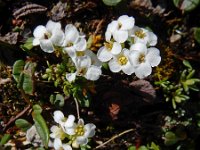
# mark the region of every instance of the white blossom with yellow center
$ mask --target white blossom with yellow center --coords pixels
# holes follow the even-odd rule
[[[124,15],[120,16],[117,20],[112,21],[108,26],[105,34],[106,40],[107,42],[111,41],[112,36],[114,40],[119,43],[124,43],[128,38],[128,31],[132,29],[133,28],[135,23],[135,19],[132,17],[130,17],[126,15]]]
[[[152,70],[152,66],[153,67],[157,66],[160,62],[161,61],[160,52],[157,48],[153,47],[147,48],[145,44],[143,43],[135,43],[137,44],[133,44],[130,48],[130,57],[132,58],[131,61],[133,65],[135,68],[135,75],[139,78],[141,79],[146,77],[151,74]]]
[[[63,48],[64,52],[68,53],[69,56],[73,58],[76,56],[74,56],[76,51],[85,51],[86,49],[87,43],[84,35],[81,35],[75,26],[71,24],[67,24],[69,25],[66,25],[65,30],[65,36],[64,41],[62,46],[65,48]]]
[[[61,139],[62,140],[66,137],[66,133],[64,132],[62,127],[61,126],[57,126],[55,125],[51,127],[50,130],[51,132],[50,137],[54,139],[57,138]]]
[[[99,79],[100,75],[102,74],[101,67],[101,63],[94,58],[93,53],[89,53],[90,54],[82,56],[78,57],[75,57],[77,58],[73,60],[76,67],[76,72],[74,73],[67,73],[66,75],[66,79],[70,82],[74,81],[76,78],[76,76],[82,76],[89,80],[90,80],[94,81]]]
[[[130,52],[128,49],[123,49],[121,53],[111,59],[108,64],[111,71],[115,73],[121,71],[123,71],[125,74],[130,75],[135,72],[133,71],[135,70],[130,61],[130,56],[129,58]]]
[[[120,43],[116,42],[110,42],[103,44],[106,46],[101,47],[98,51],[97,56],[100,61],[105,62],[106,62],[113,58],[114,55],[117,55],[121,52],[122,48]]]
[[[138,42],[146,44],[148,46],[155,46],[157,43],[157,37],[153,32],[146,30],[148,29],[141,28],[137,26],[133,26],[135,27],[129,31],[129,35],[132,39],[133,38],[134,43],[138,43]]]
[[[78,145],[86,145],[88,142],[88,138],[90,138],[94,136],[95,134],[95,130],[96,126],[94,124],[90,123],[89,123],[85,125],[84,126],[84,122],[83,119],[80,119],[79,118],[78,123],[74,129],[75,131],[75,138],[72,144],[72,146],[77,148],[78,147],[80,146]]]
[[[63,43],[64,38],[64,34],[61,28],[61,24],[58,22],[54,22],[50,20],[49,20],[46,25],[47,26],[40,25],[35,28],[33,32],[34,37],[33,42],[33,46],[34,46],[40,45],[41,48],[44,52],[51,53],[54,51],[54,46],[61,46]]]

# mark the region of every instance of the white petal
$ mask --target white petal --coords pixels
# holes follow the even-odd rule
[[[95,54],[90,50],[86,50],[85,53],[86,55],[90,56],[92,63],[90,64],[100,67],[102,66],[102,62],[98,59],[96,54]]]
[[[54,48],[52,43],[50,39],[45,40],[45,39],[41,40],[40,41],[40,45],[41,49],[45,52],[50,53],[54,52]]]
[[[36,27],[33,32],[34,37],[37,38],[41,39],[44,38],[44,34],[47,33],[47,32],[46,28],[42,25],[40,25]]]
[[[94,124],[90,123],[88,124],[87,124],[83,127],[85,128],[85,132],[84,136],[87,137],[93,137],[95,134],[95,130],[96,126]]]
[[[76,54],[76,51],[74,47],[72,45],[71,47],[67,47],[63,48],[64,53],[65,51],[72,59],[74,63],[75,61],[76,56],[77,58]]]
[[[116,59],[114,59],[110,60],[110,62],[108,64],[111,71],[117,73],[115,72],[119,72],[121,69],[121,67],[119,63],[118,63]]]
[[[52,35],[50,39],[54,45],[55,44],[57,46],[61,46],[63,44],[64,36],[64,32],[60,29],[56,28],[58,29],[55,29],[52,33]]]
[[[108,31],[112,34],[118,29],[118,21],[113,21],[108,25],[107,30]]]
[[[49,20],[46,25],[46,29],[50,32],[52,33],[54,29],[61,29],[61,25],[60,22],[55,22],[51,20]]]
[[[89,80],[95,81],[99,79],[99,78],[102,73],[101,68],[96,66],[93,66],[93,65],[89,67],[85,75],[85,78]]]
[[[130,48],[131,52],[132,50],[136,50],[144,53],[145,55],[147,51],[147,48],[145,44],[141,43],[134,43],[136,44],[132,44]]]
[[[62,120],[63,118],[64,120],[64,114],[60,111],[54,111],[54,117],[53,115],[54,120],[56,123],[60,123]]]
[[[143,63],[135,69],[135,74],[138,78],[142,79],[146,77],[151,74],[152,70],[152,69],[149,63]]]
[[[74,135],[75,133],[75,125],[74,127],[68,128],[64,128],[64,132],[68,134],[69,135]]]
[[[129,59],[131,63],[134,67],[136,67],[140,64],[139,59],[139,58],[141,54],[139,51],[131,51],[129,57]]]
[[[122,70],[125,74],[129,75],[133,74],[135,70],[134,66],[131,65],[129,61],[126,65],[122,66]]]
[[[87,138],[83,136],[80,136],[76,138],[76,140],[77,144],[84,145],[86,145],[88,143],[88,139]]]
[[[111,52],[112,54],[116,55],[120,53],[122,49],[122,48],[120,43],[114,42],[113,45]]]
[[[122,25],[120,29],[121,30],[129,30],[134,27],[135,21],[136,20],[132,17],[128,17],[127,15],[123,15],[118,18],[118,23],[119,21]]]
[[[114,40],[115,40],[119,43],[124,43],[128,38],[128,31],[124,31],[118,30],[120,31],[115,31],[113,34],[113,36]]]
[[[152,67],[153,67],[157,66],[160,62],[161,61],[160,52],[157,48],[155,48],[151,47],[153,48],[148,48],[148,52],[146,56],[146,60],[149,62]]]
[[[148,40],[148,44],[151,46],[155,46],[157,43],[157,36],[152,32],[148,32],[147,36]]]
[[[66,121],[64,126],[68,128],[69,127],[73,127],[75,119],[75,116],[73,115],[69,115],[67,119],[67,121]]]
[[[78,125],[84,125],[84,121],[81,117],[78,121]]]
[[[100,61],[105,62],[109,61],[112,57],[112,54],[106,49],[107,48],[103,46],[103,47],[100,48],[97,53],[97,56]]]
[[[55,125],[53,125],[50,129],[51,132],[56,132],[57,131],[59,127]]]
[[[63,44],[67,44],[71,42],[72,43],[76,43],[79,37],[79,33],[77,29],[74,25],[70,24],[68,24],[65,28],[65,43]]]
[[[80,38],[78,42],[74,45],[76,50],[79,51],[84,51],[86,49],[87,43],[85,39],[86,38]]]
[[[85,55],[85,56],[78,57],[77,60],[77,66],[78,68],[76,69],[83,68],[89,68],[91,65],[91,58],[90,57]]]
[[[67,144],[63,144],[63,146],[62,146],[64,150],[72,150],[72,147],[71,146]]]
[[[76,72],[74,73],[66,73],[66,79],[70,82],[74,81],[76,78],[77,73]]]
[[[108,43],[111,39],[112,35],[110,31],[106,31],[105,34],[105,38]]]
[[[55,138],[54,141],[54,145],[53,143],[55,150],[60,150],[58,149],[62,148],[62,142],[59,138]]]
[[[33,46],[36,46],[40,44],[40,42],[38,38],[34,38],[36,39],[33,39],[33,44],[32,42]]]

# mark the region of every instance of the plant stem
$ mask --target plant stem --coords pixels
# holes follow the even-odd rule
[[[96,147],[95,149],[98,149],[104,146],[115,139],[125,134],[136,130],[134,129],[130,129],[126,130],[116,135],[115,135],[105,142]]]
[[[77,118],[80,119],[79,106],[78,101],[74,96],[74,99],[76,107],[77,114]]]

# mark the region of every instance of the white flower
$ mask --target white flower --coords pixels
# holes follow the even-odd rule
[[[74,120],[75,122],[75,116],[73,115],[69,115],[65,123],[64,122],[63,128],[64,132],[70,135],[74,135],[75,134],[74,130],[75,124]]]
[[[83,56],[79,57],[78,56],[75,60],[76,72],[74,73],[67,73],[66,75],[66,79],[70,82],[74,81],[77,75],[78,76],[82,76],[89,80],[90,80],[94,81],[99,79],[100,75],[102,74],[101,67],[102,66],[96,66],[91,63],[95,63],[95,60],[92,60],[90,56],[86,55]]]
[[[51,53],[54,51],[54,45],[59,46],[61,46],[64,38],[64,34],[62,30],[61,29],[61,24],[58,22],[54,22],[50,20],[49,20],[46,25],[47,26],[40,25],[36,27],[33,33],[34,37],[33,44],[35,46],[40,45],[41,48],[44,52]]]
[[[51,132],[50,137],[56,139],[54,138],[58,138],[62,140],[66,137],[65,133],[62,128],[54,125],[54,127],[53,125],[50,129],[52,133]]]
[[[146,44],[148,45],[146,46],[155,46],[157,43],[157,37],[154,33],[147,30],[148,29],[141,28],[137,26],[133,26],[135,27],[129,31],[130,37],[135,38],[133,39],[134,43],[140,42]]]
[[[119,17],[117,21],[116,20],[111,22],[108,26],[107,29],[106,34],[105,32],[106,41],[111,41],[112,35],[114,39],[114,40],[118,42],[119,43],[124,43],[128,38],[128,30],[132,29],[133,28],[135,23],[135,19],[132,17],[130,17],[126,15],[123,15]]]
[[[113,55],[116,55],[120,53],[122,49],[121,44],[116,42],[108,42],[110,43],[105,43],[105,46],[101,47],[98,51],[97,56],[100,61],[105,62],[106,62],[113,58]]]
[[[61,111],[57,110],[59,111],[54,111],[54,113],[53,117],[55,122],[59,124],[63,124],[66,120],[66,119],[64,115]]]
[[[71,51],[69,52],[74,51],[84,51],[86,49],[87,43],[85,37],[81,35],[80,34],[76,27],[74,25],[70,24],[68,24],[65,28],[65,38],[63,43],[64,51],[66,52]]]
[[[133,44],[130,49],[131,50],[130,57],[132,58],[131,61],[133,65],[135,68],[135,75],[139,78],[141,79],[151,74],[152,70],[151,66],[152,67],[153,67],[157,66],[160,63],[161,59],[159,50],[156,48],[155,47],[147,48],[146,45],[145,45],[141,43],[135,43],[137,44]]]
[[[71,129],[74,127],[75,123],[74,125],[75,117],[73,115],[69,115],[67,119],[61,111],[55,111],[54,114],[54,118],[55,122],[59,124],[64,132],[71,135],[73,134],[73,131]]]
[[[54,145],[55,150],[72,150],[71,146],[68,144],[63,144],[61,140],[59,138],[55,138],[54,142],[53,146]]]
[[[130,75],[135,72],[133,71],[135,70],[131,63],[130,62],[130,57],[129,59],[130,51],[127,49],[123,49],[121,53],[111,59],[109,63],[108,64],[111,71],[116,73],[117,72],[121,71],[122,70],[125,74]]]
[[[89,123],[85,125],[84,126],[84,122],[83,119],[79,119],[78,123],[75,128],[75,132],[76,138],[73,143],[72,145],[86,145],[88,142],[88,138],[93,137],[95,134],[95,130],[96,126],[94,124],[90,123]]]

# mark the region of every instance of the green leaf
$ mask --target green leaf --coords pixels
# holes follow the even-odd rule
[[[123,0],[102,0],[105,5],[111,6],[115,6]]]
[[[52,105],[53,104],[59,107],[63,107],[64,105],[64,99],[63,95],[59,94],[53,95],[53,93],[50,97],[50,101]]]
[[[33,111],[36,113],[42,113],[42,109],[40,105],[36,104],[33,106]]]
[[[15,125],[23,131],[25,132],[33,125],[24,119],[18,119],[15,121]]]
[[[2,145],[6,144],[9,140],[11,136],[10,134],[3,134],[5,135],[1,138],[0,145]]]
[[[13,68],[13,76],[17,83],[18,82],[19,82],[20,75],[24,69],[25,63],[23,60],[18,60],[14,63]]]
[[[181,10],[186,11],[190,11],[194,9],[199,5],[200,1],[200,0],[173,0],[175,6]]]
[[[160,150],[159,146],[157,145],[153,142],[151,142],[151,146],[150,149],[155,150]]]
[[[49,130],[46,123],[44,119],[40,113],[37,113],[33,111],[32,115],[35,125],[37,131],[39,135],[42,140],[43,144],[44,144],[45,148],[48,148],[49,138]]]
[[[178,140],[178,139],[174,133],[170,131],[165,133],[165,138],[164,136],[165,142],[164,140],[165,145],[169,146],[175,144]]]
[[[200,44],[200,27],[196,28],[194,30],[194,37],[196,41]]]
[[[192,67],[189,62],[190,61],[184,60],[183,59],[183,64],[187,67],[192,69]]]
[[[25,44],[19,46],[25,51],[28,51],[32,49],[33,47],[33,43],[32,45],[33,39],[33,37],[29,38],[28,38],[26,42],[25,43]]]
[[[26,94],[28,94],[32,95],[34,91],[34,82],[33,77],[36,66],[36,63],[31,62],[27,62],[25,66],[24,65],[23,80],[24,81],[20,81],[24,83],[22,83],[23,90],[24,90]]]
[[[136,147],[135,146],[132,146],[128,147],[128,150],[136,150]]]
[[[149,149],[145,146],[140,146],[138,150],[147,150]]]

